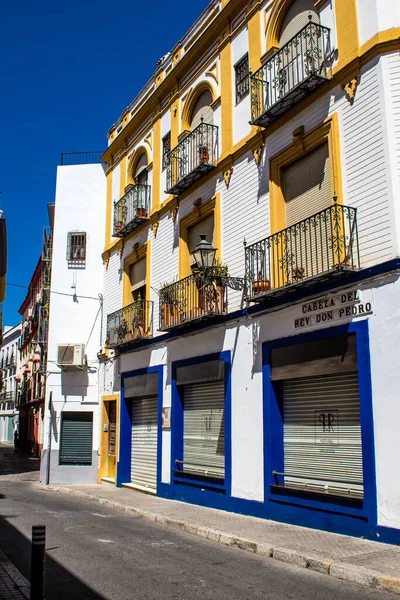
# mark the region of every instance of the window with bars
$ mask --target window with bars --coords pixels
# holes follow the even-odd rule
[[[235,75],[236,97],[236,104],[240,103],[249,93],[249,66],[248,53],[235,65]]]
[[[164,136],[162,140],[163,144],[162,166],[162,169],[165,170],[169,165],[170,161],[169,157],[169,153],[171,149],[171,134],[170,132],[165,136]]]
[[[86,232],[69,232],[67,240],[67,260],[70,267],[75,268],[84,268],[86,259]]]

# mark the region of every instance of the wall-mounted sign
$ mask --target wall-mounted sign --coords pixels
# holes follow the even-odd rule
[[[164,407],[162,410],[162,429],[165,430],[169,430],[171,426],[171,408],[169,407]]]
[[[294,320],[295,329],[304,328],[318,324],[352,318],[360,317],[371,314],[373,311],[371,302],[361,302],[359,291],[354,291],[347,291],[335,296],[328,296],[305,303],[300,308],[301,315]]]

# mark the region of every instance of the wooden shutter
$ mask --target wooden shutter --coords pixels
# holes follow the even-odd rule
[[[183,446],[183,454],[184,470],[212,477],[224,478],[225,472],[224,416],[224,380],[211,382],[191,384],[183,386],[184,409]]]
[[[211,215],[188,229],[188,237],[187,239],[190,256],[190,266],[195,262],[192,253],[200,241],[200,234],[204,234],[207,236],[207,240],[213,244],[214,244],[214,214]]]
[[[319,24],[320,22],[319,16],[315,9],[315,0],[295,0],[288,10],[283,20],[279,37],[279,46],[280,48],[298,33],[303,27],[309,23],[308,15],[311,13],[313,22]]]
[[[92,465],[92,446],[93,424],[93,412],[62,412],[62,421],[60,447],[59,459],[60,465]]]
[[[158,432],[158,396],[143,398],[132,398],[132,444],[131,467],[131,483],[138,487],[154,491],[156,490],[157,473],[157,454]]]
[[[328,143],[326,142],[305,156],[284,169],[284,193],[286,208],[286,226],[288,227],[328,207],[332,204],[332,197]]]
[[[337,494],[349,497],[363,498],[363,479],[359,392],[357,372],[289,380],[283,383],[284,439],[284,461],[285,485],[305,490]]]
[[[143,258],[130,266],[130,275],[131,290],[132,292],[142,287],[146,284],[146,258]]]
[[[192,131],[201,123],[201,119],[203,116],[203,122],[209,124],[213,124],[213,109],[211,108],[212,98],[210,91],[206,91],[201,94],[196,103],[192,113],[190,128]]]

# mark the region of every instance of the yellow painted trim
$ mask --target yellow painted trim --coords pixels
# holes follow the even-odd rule
[[[125,153],[120,162],[120,190],[119,197],[122,198],[125,192],[125,188],[127,184],[127,157]]]
[[[255,72],[261,65],[260,59],[262,54],[261,25],[261,11],[257,10],[251,17],[248,21],[248,36],[249,58],[249,64],[251,72]]]
[[[336,30],[339,62],[338,67],[342,64],[347,64],[352,59],[359,55],[359,37],[358,22],[357,5],[356,0],[347,0],[344,2],[343,0],[335,3]]]
[[[290,6],[293,2],[293,0],[276,0],[271,10],[267,24],[267,31],[266,52],[269,53],[272,48],[279,48],[279,36],[283,20]]]
[[[127,306],[132,303],[131,294],[131,288],[129,276],[129,272],[130,266],[144,258],[146,258],[146,300],[150,298],[150,277],[148,276],[147,269],[150,258],[150,241],[147,241],[144,245],[137,249],[137,251],[134,250],[131,255],[125,258],[124,262],[123,279],[123,307]]]
[[[112,185],[113,171],[108,171],[106,179],[107,196],[106,203],[106,216],[105,239],[105,246],[106,248],[110,246],[111,240],[112,212],[113,210]]]
[[[153,126],[153,161],[152,178],[151,201],[151,210],[156,210],[160,207],[161,191],[161,119],[157,118]]]
[[[216,256],[221,261],[221,217],[220,194],[218,193],[202,205],[194,207],[190,213],[180,220],[179,227],[180,236],[179,237],[179,280],[191,274],[190,267],[190,254],[188,244],[188,233],[189,228],[198,223],[212,214],[214,214],[214,239],[217,250]]]
[[[286,210],[283,189],[283,169],[290,164],[312,151],[326,141],[328,141],[331,176],[331,189],[332,197],[337,194],[340,204],[343,200],[343,195],[341,169],[340,147],[338,114],[334,113],[321,124],[305,134],[300,140],[295,141],[276,155],[270,158],[270,230],[272,235],[286,227]]]
[[[220,50],[221,84],[221,125],[220,132],[221,138],[219,143],[222,153],[230,151],[233,144],[233,76],[232,53],[231,43],[226,43]],[[229,34],[229,29],[225,32]]]
[[[101,408],[101,423],[100,446],[100,453],[99,468],[97,474],[97,482],[101,484],[101,479],[108,476],[108,466],[107,462],[108,458],[108,432],[104,432],[104,425],[109,423],[108,415],[105,404],[107,402],[116,401],[116,450],[115,459],[117,464],[119,453],[119,433],[120,411],[120,398],[119,394],[103,395],[100,401],[102,401]]]
[[[186,130],[190,131],[190,123],[193,110],[198,99],[200,95],[206,91],[210,91],[212,98],[213,103],[217,98],[217,94],[215,89],[213,85],[210,81],[203,80],[190,92],[187,98],[182,111],[182,130]],[[171,147],[173,147],[172,142],[172,131],[171,134]],[[172,122],[174,119],[173,114],[172,116]]]
[[[174,148],[177,144],[181,129],[181,109],[182,103],[180,98],[176,98],[171,106],[170,111],[170,119],[171,141],[171,148]]]

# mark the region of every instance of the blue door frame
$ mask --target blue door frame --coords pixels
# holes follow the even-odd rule
[[[129,483],[131,479],[132,430],[132,422],[131,401],[125,398],[124,390],[125,388],[125,379],[137,376],[154,373],[158,373],[158,409],[157,456],[157,491],[161,482],[161,469],[162,427],[162,412],[163,390],[163,366],[161,365],[123,373],[121,377],[120,406],[120,423],[119,446],[119,460],[117,464],[117,469],[116,486],[120,488],[123,483]]]
[[[264,468],[265,500],[268,516],[274,520],[353,535],[364,535],[370,537],[377,524],[376,486],[371,375],[369,343],[368,320],[352,323],[277,340],[263,344],[263,386],[264,408]],[[290,490],[280,492],[270,489],[274,482],[273,471],[283,472],[284,451],[283,446],[283,411],[282,382],[271,381],[271,350],[287,346],[351,333],[355,333],[358,361],[363,474],[364,486],[364,500],[338,499],[318,494],[312,495]]]

